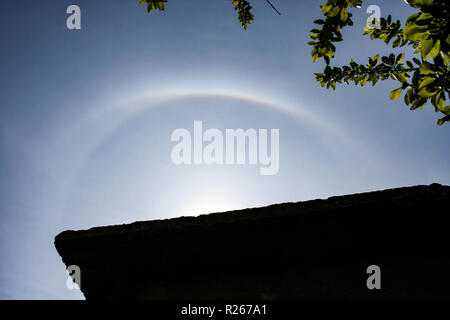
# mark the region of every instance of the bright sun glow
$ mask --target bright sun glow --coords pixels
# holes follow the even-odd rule
[[[180,205],[177,211],[180,216],[195,216],[203,214],[213,213],[218,212],[222,212],[234,210],[241,209],[242,205],[234,198],[227,194],[210,194],[206,193],[191,199]]]

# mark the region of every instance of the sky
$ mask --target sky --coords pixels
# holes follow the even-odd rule
[[[337,91],[323,89],[315,80],[313,73],[323,70],[322,62],[313,64],[307,42],[313,19],[320,17],[319,0],[298,1],[272,0],[282,14],[278,15],[262,0],[252,0],[255,22],[245,31],[239,23],[230,0],[169,0],[163,13],[153,12],[149,15],[138,0],[116,1],[97,0],[23,1],[2,0],[0,4],[0,243],[0,299],[85,299],[80,291],[67,289],[65,267],[54,246],[54,236],[65,230],[79,230],[99,226],[193,215],[287,202],[291,202],[398,187],[433,183],[450,184],[448,139],[450,127],[435,125],[439,116],[429,104],[424,110],[410,111],[401,100],[390,101],[388,93],[399,85],[392,81],[385,81],[374,87],[339,86]],[[193,132],[194,120],[202,121],[204,129],[278,129],[280,166],[277,175],[261,176],[258,165],[174,165],[170,155],[175,143],[170,138],[174,129],[183,128]],[[367,57],[390,52],[383,42],[362,37],[369,4],[379,5],[383,16],[390,14],[401,20],[415,12],[401,0],[363,1],[362,9],[355,9],[354,26],[344,32],[344,41],[339,43],[335,64],[342,65],[352,59],[367,63]],[[74,4],[81,8],[81,30],[67,30],[67,7]]]

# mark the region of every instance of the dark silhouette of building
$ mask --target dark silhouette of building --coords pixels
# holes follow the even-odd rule
[[[87,299],[383,299],[450,298],[450,237],[449,212],[450,187],[433,184],[429,186],[419,186],[334,197],[324,200],[277,204],[265,207],[191,217],[185,217],[95,228],[83,231],[64,231],[55,238],[55,245],[66,266],[77,265],[81,271],[81,289]],[[381,289],[368,289],[366,282],[369,276],[367,267],[377,265],[381,271]]]

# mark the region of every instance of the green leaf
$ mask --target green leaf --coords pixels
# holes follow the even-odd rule
[[[450,116],[448,113],[446,116],[438,120],[437,124],[440,125],[444,124],[445,122],[450,121]]]
[[[440,40],[437,40],[435,44],[431,50],[430,50],[428,55],[431,59],[435,59],[439,53],[440,51]]]
[[[424,80],[420,83],[419,88],[420,91],[423,88],[428,86],[433,83],[436,79],[437,78],[433,78],[427,77],[428,78],[424,78]]]
[[[348,18],[348,12],[347,8],[343,8],[341,11],[340,16],[340,18],[343,22],[347,22]]]
[[[439,110],[444,111],[445,107],[445,96],[446,95],[442,94],[438,96],[437,106]]]
[[[409,23],[406,27],[403,35],[406,39],[415,41],[418,40],[425,40],[429,35],[428,31],[427,33],[428,27],[426,26],[418,26],[418,25],[414,23]]]
[[[407,82],[408,80],[407,76],[406,78],[406,73],[396,72],[394,72],[394,74],[397,79],[398,80],[403,83]]]
[[[367,82],[367,77],[365,76],[361,79],[360,84],[361,86],[365,86],[365,85]]]
[[[444,64],[444,65],[448,65],[450,62],[450,56],[445,53],[441,50],[440,53],[442,60],[443,58]]]
[[[399,98],[401,94],[402,90],[402,88],[397,88],[399,89],[396,89],[390,92],[390,96],[389,94],[391,100],[395,100]]]
[[[420,46],[420,50],[423,60],[424,58],[425,60],[429,53],[432,49],[434,45],[434,43],[433,39],[429,39],[422,42],[421,42]]]
[[[333,5],[331,5],[327,4],[327,5],[322,6],[322,12],[327,13],[333,8]]]
[[[413,92],[413,91],[412,87],[411,89],[409,89],[405,95],[404,101],[405,99],[405,104],[408,105],[411,103],[411,96]]]
[[[402,53],[397,56],[396,61],[397,63],[401,63],[404,59],[405,55],[406,54]]]
[[[423,98],[429,98],[436,94],[437,91],[433,91],[433,92],[428,91],[426,87],[424,88],[422,88],[418,93],[419,96]]]
[[[380,61],[380,54],[377,54],[374,58],[373,56],[374,65],[376,66]]]
[[[419,69],[422,74],[427,75],[434,74],[433,66],[429,63],[428,62],[424,62],[424,63],[420,65]]]
[[[340,8],[336,6],[335,8],[334,6],[332,10],[331,8],[331,10],[328,14],[329,17],[336,17],[340,12]]]

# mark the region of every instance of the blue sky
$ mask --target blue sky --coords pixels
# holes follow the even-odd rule
[[[240,27],[231,3],[225,0],[169,0],[166,12],[148,14],[138,0],[118,1],[17,1],[7,0],[0,3],[0,87],[0,299],[82,299],[82,293],[67,289],[65,268],[53,245],[54,236],[64,230],[189,215],[325,197],[394,187],[434,183],[450,184],[448,139],[450,126],[436,126],[437,115],[431,106],[411,113],[401,100],[391,102],[387,94],[399,85],[389,80],[374,87],[340,87],[335,92],[323,89],[315,82],[313,73],[321,71],[323,64],[311,62],[310,49],[306,44],[313,19],[320,16],[319,1],[273,1],[281,12],[279,17],[263,0],[253,0],[255,22],[245,31]],[[192,130],[193,120],[202,120],[206,128],[276,128],[280,130],[280,170],[276,176],[259,176],[259,166],[175,166],[170,159],[170,133],[179,127]],[[379,4],[383,16],[390,15],[403,19],[413,12],[403,1],[374,1],[365,1],[354,17],[355,26],[344,33],[345,41],[339,44],[335,64],[345,64],[352,58],[364,62],[370,56],[390,51],[382,43],[361,37],[367,16],[365,10],[369,4]],[[70,31],[66,28],[66,8],[72,4],[80,5],[82,14],[82,30]]]

